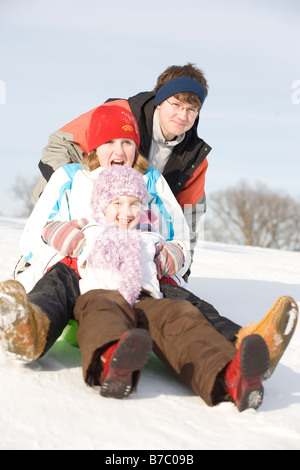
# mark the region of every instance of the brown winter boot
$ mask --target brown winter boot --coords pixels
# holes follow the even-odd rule
[[[285,351],[295,331],[298,319],[298,306],[294,299],[288,296],[283,296],[278,298],[266,315],[260,322],[251,323],[240,329],[237,335],[237,341],[235,347],[239,348],[243,338],[251,334],[258,334],[264,339],[269,349],[270,363],[269,367],[263,378],[266,379],[271,376]]]
[[[29,361],[37,359],[44,351],[46,344],[49,327],[49,320],[39,307],[29,302],[25,289],[17,280],[9,280],[0,283],[0,334],[2,347],[5,352],[12,354],[21,359]]]

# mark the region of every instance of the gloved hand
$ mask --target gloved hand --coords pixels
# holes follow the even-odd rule
[[[165,276],[171,276],[175,274],[180,270],[184,263],[184,257],[183,250],[178,243],[167,241],[164,243],[160,242],[155,245],[156,251],[154,261],[156,265],[157,269],[158,278],[160,279]]]
[[[87,225],[88,220],[84,218],[76,220],[73,220],[65,222],[51,222],[44,227],[41,235],[44,242],[57,250],[60,254],[74,258],[79,256],[82,251],[86,241],[85,237],[81,229]]]

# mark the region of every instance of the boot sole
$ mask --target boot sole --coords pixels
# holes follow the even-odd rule
[[[241,345],[241,357],[240,362],[241,366],[242,376],[239,386],[237,404],[239,411],[243,411],[248,408],[257,409],[263,401],[264,391],[261,381],[263,376],[269,368],[269,353],[268,348],[263,338],[259,335],[253,334],[244,339]]]
[[[30,309],[27,300],[27,295],[22,285],[17,281],[11,280],[0,283],[0,334],[2,347],[5,353],[9,353],[18,358],[25,360],[31,360],[34,355],[34,348],[33,335],[30,317]]]
[[[253,332],[255,334],[260,334],[264,339],[268,347],[270,356],[270,363],[268,369],[264,375],[263,379],[270,378],[290,342],[296,328],[298,319],[298,307],[293,298],[286,296],[282,296],[277,300],[264,319]]]
[[[133,373],[142,369],[150,357],[152,350],[152,340],[148,331],[139,329],[132,329],[126,332],[116,349],[110,362],[106,375],[102,384],[101,383],[100,396],[120,399],[128,397],[132,390]]]

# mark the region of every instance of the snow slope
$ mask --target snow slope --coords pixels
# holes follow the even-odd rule
[[[0,360],[0,449],[87,450],[105,449],[110,456],[114,449],[127,450],[154,449],[158,450],[245,449],[300,449],[300,328],[299,325],[289,347],[272,377],[264,383],[265,395],[263,405],[256,411],[250,409],[240,414],[232,403],[225,403],[213,408],[209,407],[165,368],[153,354],[144,370],[137,394],[126,400],[120,401],[101,397],[98,392],[87,387],[82,380],[80,351],[62,340],[57,342],[43,359],[27,365],[9,361],[1,355]],[[220,313],[243,325],[261,318],[279,295],[292,295],[300,305],[300,253],[288,252],[204,242],[197,248],[190,285],[193,291],[216,307]],[[18,257],[18,241],[24,224],[23,220],[0,217],[0,282],[10,277]]]

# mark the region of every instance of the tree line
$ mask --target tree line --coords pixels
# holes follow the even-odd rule
[[[300,251],[300,201],[283,192],[273,190],[260,183],[253,185],[244,180],[239,182],[236,186],[215,192],[209,196],[205,227],[205,236],[206,240],[260,247]]]

